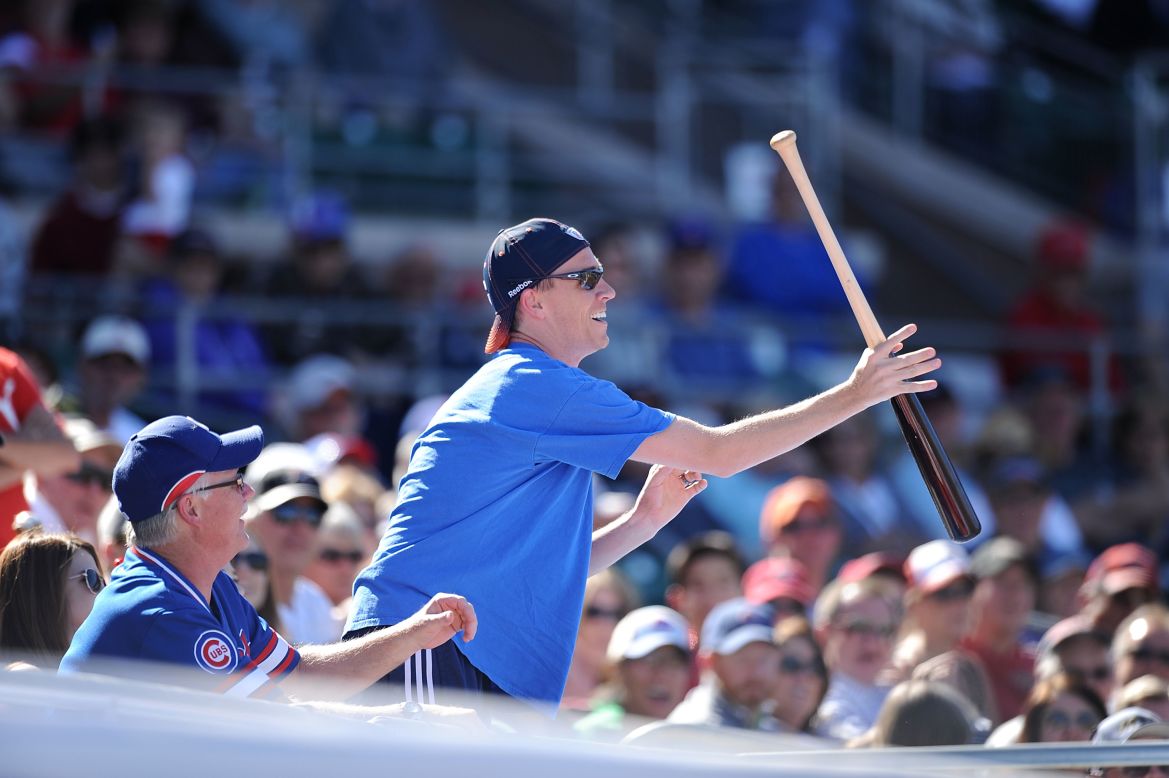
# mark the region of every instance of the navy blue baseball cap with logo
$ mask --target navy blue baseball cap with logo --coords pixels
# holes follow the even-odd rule
[[[550,218],[534,218],[500,231],[487,253],[483,268],[483,285],[496,316],[485,347],[485,353],[491,354],[508,346],[519,294],[526,288],[555,273],[556,269],[576,254],[590,245],[580,232],[574,228]]]
[[[166,510],[205,473],[234,470],[244,467],[258,456],[265,444],[262,429],[257,425],[220,435],[189,417],[174,415],[153,422],[134,435],[126,445],[114,470],[113,487],[121,512],[132,522],[146,520]]]

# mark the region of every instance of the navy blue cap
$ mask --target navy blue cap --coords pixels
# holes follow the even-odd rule
[[[508,345],[518,297],[523,290],[552,274],[565,262],[591,244],[574,228],[550,218],[533,218],[499,232],[486,255],[483,267],[483,285],[496,315],[485,349],[485,353],[493,353]]]
[[[121,511],[131,522],[142,521],[160,513],[171,505],[205,473],[234,470],[244,467],[258,456],[263,447],[264,436],[260,427],[255,425],[220,436],[192,418],[177,415],[163,418],[148,425],[132,437],[125,447],[114,471],[113,488]]]
[[[741,597],[719,603],[711,610],[703,624],[700,639],[700,647],[707,652],[723,655],[734,654],[749,643],[758,642],[771,643],[775,611],[767,604],[754,604]]]

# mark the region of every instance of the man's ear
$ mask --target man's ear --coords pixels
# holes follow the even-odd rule
[[[544,318],[544,312],[542,305],[541,297],[538,290],[534,288],[529,288],[522,291],[517,302],[517,315],[522,312],[526,318]]]
[[[193,495],[187,494],[183,494],[179,499],[175,506],[175,511],[179,520],[191,525],[197,525],[201,523],[201,519],[198,502]]]

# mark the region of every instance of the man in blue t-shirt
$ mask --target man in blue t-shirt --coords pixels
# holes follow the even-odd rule
[[[405,698],[434,702],[435,686],[504,694],[554,706],[562,694],[580,617],[585,580],[655,535],[706,484],[701,472],[728,476],[792,449],[844,419],[898,393],[931,390],[936,382],[912,380],[939,367],[932,348],[893,357],[916,328],[907,325],[878,347],[866,351],[850,378],[827,392],[793,406],[714,428],[635,402],[614,385],[579,370],[580,360],[608,345],[606,309],[616,292],[603,278],[603,268],[580,232],[555,220],[539,218],[501,231],[488,251],[483,268],[484,285],[496,316],[485,350],[495,356],[450,397],[415,443],[388,527],[373,561],[358,577],[346,637],[363,639],[408,617],[436,591],[461,591],[473,598],[482,624],[474,644],[449,644],[419,653],[385,680],[403,684]],[[592,473],[613,477],[629,458],[655,466],[631,511],[595,532],[592,525]]]
[[[325,680],[339,699],[362,690],[418,651],[437,647],[461,631],[465,642],[474,637],[477,621],[471,605],[461,596],[437,593],[396,627],[351,643],[292,647],[256,613],[223,568],[249,543],[242,518],[253,490],[243,479],[242,468],[257,457],[263,446],[263,433],[257,425],[220,436],[189,417],[171,416],[148,425],[129,440],[114,471],[113,486],[121,510],[131,522],[133,545],[74,637],[59,669],[64,673],[83,671],[122,674],[155,680],[167,678],[176,664],[192,669],[180,681],[232,696],[270,696],[309,691],[317,697]]]

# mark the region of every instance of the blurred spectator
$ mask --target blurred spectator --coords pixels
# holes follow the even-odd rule
[[[1103,319],[1092,307],[1088,294],[1088,273],[1091,235],[1083,225],[1071,223],[1054,223],[1045,228],[1038,238],[1035,251],[1035,279],[1032,286],[1017,302],[1007,317],[1004,342],[1013,346],[1001,355],[1002,376],[1006,386],[1013,389],[1021,386],[1036,369],[1057,368],[1066,372],[1079,390],[1086,393],[1092,386],[1091,359],[1087,349],[1096,338],[1108,338],[1108,331]],[[1121,386],[1119,365],[1113,354],[1107,378],[1111,389],[1118,390]]]
[[[675,723],[712,725],[746,729],[775,728],[774,722],[764,711],[764,704],[773,697],[778,680],[779,651],[772,640],[772,614],[767,606],[752,605],[742,598],[736,598],[719,604],[712,610],[703,626],[700,644],[701,660],[706,665],[700,685],[689,692],[667,719]]]
[[[342,502],[331,502],[323,517],[317,540],[315,556],[306,569],[305,577],[317,584],[334,605],[334,615],[342,624],[348,616],[348,605],[356,575],[372,556],[374,546],[368,545],[364,524],[353,508]]]
[[[560,705],[567,709],[587,710],[591,699],[601,681],[606,661],[606,651],[617,623],[638,605],[636,592],[626,578],[615,568],[607,568],[587,579],[580,622],[575,645]]]
[[[1164,723],[1154,712],[1138,707],[1131,707],[1117,711],[1101,721],[1092,738],[1092,744],[1109,745],[1118,745],[1137,740],[1169,740],[1169,723]],[[1169,775],[1169,766],[1155,766],[1094,767],[1087,771],[1089,775],[1111,778],[1162,778]]]
[[[984,533],[993,533],[994,515],[984,486],[967,467],[970,446],[963,435],[964,411],[959,399],[943,382],[936,389],[916,395],[927,414],[945,450],[950,457],[975,514],[983,525]],[[938,518],[938,511],[919,468],[907,447],[903,447],[888,469],[888,476],[897,500],[907,515],[915,521],[917,528],[926,538],[946,539],[945,530]]]
[[[111,494],[99,512],[97,526],[97,541],[95,545],[103,570],[109,575],[121,562],[129,545],[128,538],[129,523],[121,512],[115,497]]]
[[[293,645],[331,643],[340,638],[341,626],[333,619],[333,605],[321,588],[304,576],[317,548],[318,532],[328,506],[320,495],[319,485],[311,470],[313,461],[307,451],[298,445],[277,443],[266,447],[246,471],[246,481],[256,491],[246,517],[248,530],[268,556],[270,581],[284,635]]]
[[[1113,708],[1117,710],[1135,706],[1144,708],[1154,713],[1164,721],[1169,715],[1169,683],[1165,679],[1150,674],[1138,677],[1126,684],[1118,691]]]
[[[265,408],[265,390],[269,373],[267,357],[259,337],[249,321],[228,311],[222,303],[220,289],[225,269],[218,244],[210,234],[200,229],[191,229],[176,237],[170,244],[164,275],[145,282],[142,291],[146,328],[150,337],[155,377],[165,388],[158,389],[156,401],[173,408],[184,390],[189,392],[191,383],[199,387],[197,401],[204,414],[262,416]]]
[[[127,408],[147,383],[151,354],[149,339],[144,328],[134,320],[121,316],[102,316],[91,320],[82,337],[77,369],[78,389],[77,397],[64,397],[58,410],[83,414],[101,430],[109,434],[123,445],[147,423]]]
[[[767,495],[760,517],[760,534],[768,554],[774,557],[790,557],[801,563],[806,571],[811,588],[818,592],[830,578],[830,571],[840,552],[842,533],[836,507],[827,484],[822,480],[797,476],[776,487]]]
[[[891,683],[908,679],[919,664],[956,648],[971,626],[972,620],[971,602],[974,586],[969,557],[964,548],[948,540],[934,540],[917,547],[908,556],[905,565],[908,586],[904,596],[905,615],[899,639],[894,649],[886,677]]]
[[[773,640],[780,650],[779,675],[772,701],[771,713],[779,724],[780,729],[792,732],[810,734],[814,715],[822,702],[829,685],[828,671],[808,620],[799,616],[778,619],[773,632]]]
[[[1169,608],[1160,603],[1152,603],[1139,607],[1120,624],[1113,638],[1112,652],[1116,673],[1115,683],[1119,689],[1139,677],[1150,674],[1169,681]]]
[[[297,440],[306,441],[320,434],[329,433],[352,437],[358,436],[364,424],[365,414],[356,391],[356,371],[350,362],[341,357],[330,354],[317,354],[298,363],[291,373],[287,382],[286,397],[289,415],[288,426],[290,434]]]
[[[1076,512],[1095,547],[1132,540],[1145,541],[1155,548],[1164,549],[1169,543],[1164,521],[1169,515],[1169,417],[1161,397],[1143,397],[1128,401],[1113,422],[1113,454],[1109,459],[1109,477],[1099,490],[1076,503]]]
[[[1084,553],[1083,541],[1078,524],[1066,500],[1052,491],[1043,466],[1038,460],[1028,457],[1013,457],[994,462],[990,467],[986,482],[990,490],[993,522],[984,523],[983,531],[1014,538],[1024,545],[1029,555],[1041,565],[1066,556],[1076,556]]]
[[[287,303],[294,306],[288,319],[265,329],[265,341],[279,364],[291,365],[313,354],[333,350],[343,343],[345,356],[356,356],[363,352],[366,339],[370,337],[370,329],[358,321],[337,322],[345,303],[369,298],[372,289],[350,255],[347,243],[350,215],[348,206],[338,193],[321,191],[294,204],[290,224],[290,257],[272,265],[259,291],[267,298],[286,298]]]
[[[972,628],[960,645],[980,660],[990,682],[1000,722],[1019,713],[1032,685],[1035,658],[1033,646],[1024,644],[1023,635],[1036,600],[1037,574],[1032,561],[1022,544],[1012,538],[1000,536],[987,541],[974,552],[971,561],[971,572],[977,581],[972,601],[974,615]]]
[[[275,598],[272,591],[271,579],[268,573],[269,563],[268,557],[253,538],[249,538],[248,545],[233,557],[231,564],[232,573],[241,593],[270,627],[279,632],[282,628]]]
[[[106,585],[93,545],[73,536],[35,531],[23,534],[8,545],[0,555],[0,651],[13,653],[46,669],[53,669],[69,645],[75,632],[91,611],[97,594]]]
[[[852,557],[876,550],[902,555],[929,538],[926,533],[910,516],[899,502],[891,481],[881,468],[878,457],[879,438],[872,413],[862,413],[831,428],[816,439],[816,445],[823,462],[825,475],[842,520],[844,557]]]
[[[1085,575],[1079,594],[1081,610],[1095,628],[1106,634],[1113,635],[1120,624],[1139,606],[1160,599],[1157,557],[1151,550],[1137,543],[1124,543],[1108,548],[1092,561]]]
[[[671,550],[666,565],[670,584],[666,592],[667,604],[685,617],[694,635],[700,635],[707,616],[719,603],[741,596],[741,579],[745,569],[745,564],[730,535],[716,531],[695,537]],[[698,644],[693,640],[692,647]]]
[[[127,206],[123,216],[123,231],[138,240],[154,256],[165,257],[169,241],[188,228],[196,171],[186,154],[186,118],[177,108],[163,103],[144,103],[137,108],[135,123],[135,149],[139,170],[138,190],[136,196]]]
[[[0,125],[7,127],[16,124],[24,128],[62,132],[75,125],[84,112],[83,97],[79,85],[37,80],[36,75],[47,70],[82,66],[95,53],[81,40],[74,36],[71,24],[76,0],[17,0],[8,4],[3,16],[13,24],[0,38],[0,68],[9,72],[0,88]],[[33,74],[33,78],[21,78],[24,73]]]
[[[968,745],[980,741],[979,724],[984,723],[974,706],[952,687],[943,683],[921,680],[905,680],[893,687],[884,701],[873,725],[863,734],[847,743],[848,748],[878,748],[892,746],[908,747]]]
[[[25,495],[31,512],[46,532],[66,532],[74,534],[90,543],[96,543],[98,518],[103,508],[111,495],[113,470],[122,451],[122,444],[84,418],[69,418],[64,421],[64,431],[82,460],[77,470],[59,475],[29,474],[25,480]]]
[[[1057,618],[1065,618],[1079,612],[1079,592],[1085,578],[1090,560],[1086,550],[1079,553],[1071,553],[1044,560],[1040,566],[1041,583],[1039,589],[1037,608],[1040,613]]]
[[[127,189],[123,164],[124,138],[121,125],[113,118],[99,117],[78,123],[70,138],[69,157],[73,167],[73,179],[69,187],[48,209],[45,217],[32,238],[30,254],[30,275],[82,274],[94,277],[106,277],[113,268],[121,229],[122,214],[127,200]]]
[[[49,410],[42,401],[39,387],[21,358],[10,350],[0,347],[0,434],[4,439],[4,445],[0,447],[0,548],[13,538],[13,522],[17,514],[29,508],[22,489],[25,471],[31,471],[42,477],[50,477],[74,471],[80,466],[80,456],[56,424]]]
[[[894,598],[902,601],[908,584],[904,561],[894,555],[878,551],[848,560],[839,569],[837,577],[842,583],[852,582],[872,578],[880,580],[890,592],[898,595]]]
[[[1065,675],[1057,675],[1038,682],[1023,707],[1023,724],[1020,743],[1085,742],[1090,740],[1094,731],[1107,714],[1104,702],[1092,689]]]
[[[668,370],[689,386],[737,386],[765,375],[765,365],[758,361],[747,322],[735,309],[720,302],[718,296],[723,271],[713,227],[704,219],[684,218],[673,221],[667,228],[667,251],[661,268],[662,298],[654,309],[666,338],[664,357]]]
[[[777,168],[771,179],[771,203],[767,221],[741,227],[732,241],[724,288],[732,299],[753,304],[792,321],[798,326],[788,335],[794,348],[822,345],[823,329],[835,315],[848,311],[848,304],[822,243],[812,224],[796,187],[787,173]],[[862,268],[858,268],[858,278],[866,290],[869,281]],[[782,263],[783,273],[776,272],[777,262]]]
[[[741,586],[744,597],[753,604],[770,605],[777,620],[792,616],[805,616],[817,593],[810,585],[806,570],[797,559],[769,557],[752,564],[743,575]]]
[[[363,544],[372,550],[379,542],[384,520],[389,513],[380,509],[379,503],[387,494],[391,499],[395,496],[392,491],[388,490],[375,478],[362,470],[347,464],[343,464],[327,470],[321,478],[321,490],[323,499],[330,504],[342,502],[349,506],[358,516],[363,530]]]
[[[1106,705],[1111,699],[1113,690],[1113,664],[1110,651],[1112,636],[1093,627],[1090,621],[1082,615],[1075,615],[1060,621],[1047,630],[1038,646],[1035,670],[1035,678],[1040,679],[1049,678],[1061,673],[1092,689]]]
[[[824,658],[830,673],[830,685],[816,716],[814,727],[817,734],[845,741],[861,735],[873,725],[890,689],[888,685],[879,682],[877,678],[891,657],[894,639],[900,626],[901,604],[892,602],[879,581],[868,578],[849,583],[834,581],[825,588],[815,605],[814,620],[817,635],[824,650]]]
[[[606,653],[608,683],[604,685],[592,711],[574,725],[574,730],[593,738],[617,739],[647,719],[664,720],[682,701],[689,687],[691,657],[687,624],[680,614],[664,606],[652,605],[630,611],[614,628]]]

